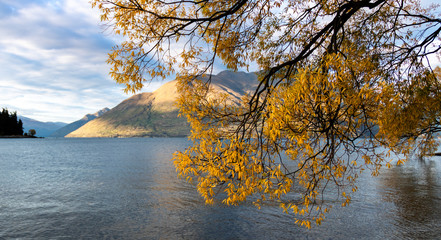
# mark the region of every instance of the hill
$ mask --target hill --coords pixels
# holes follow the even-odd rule
[[[31,129],[35,129],[36,131],[36,136],[42,137],[46,137],[50,135],[58,129],[67,125],[67,123],[61,122],[42,122],[37,120],[22,116],[19,116],[19,119],[21,119],[23,123],[24,132],[26,133],[27,132]]]
[[[176,81],[171,81],[162,86],[154,92],[142,93],[133,96],[125,100],[115,107],[103,115],[87,123],[80,128],[65,137],[175,137],[188,136],[190,132],[189,126],[185,119],[177,117],[179,111],[175,104],[177,96]],[[237,98],[254,89],[257,85],[257,78],[255,74],[251,73],[224,71],[211,77],[211,82],[216,90],[226,92]]]
[[[102,116],[102,115],[110,110],[109,108],[104,108],[93,114],[88,114],[84,116],[84,117],[61,128],[52,133],[49,137],[65,137],[65,136],[81,127],[90,121],[98,117]]]

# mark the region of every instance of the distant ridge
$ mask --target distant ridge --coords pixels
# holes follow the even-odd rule
[[[61,128],[52,133],[49,137],[65,137],[65,136],[81,127],[90,121],[96,118],[101,116],[105,113],[109,111],[110,109],[106,107],[93,114],[88,114],[84,116],[84,117]]]
[[[42,122],[37,120],[22,116],[18,116],[18,118],[22,120],[23,124],[24,131],[25,133],[32,129],[36,130],[36,136],[41,137],[46,137],[50,135],[55,131],[60,128],[65,126],[68,123],[58,122]]]
[[[174,105],[178,96],[176,86],[177,80],[166,83],[154,92],[141,93],[133,96],[125,100],[118,105],[101,116],[87,123],[78,129],[70,133],[65,137],[181,137],[190,135],[190,128],[185,118],[178,118],[179,109]],[[255,89],[258,83],[256,75],[252,73],[224,71],[216,75],[211,76],[211,82],[213,87],[218,91],[225,92],[237,98]]]

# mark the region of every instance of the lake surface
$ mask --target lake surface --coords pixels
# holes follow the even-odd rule
[[[308,230],[296,225],[291,216],[285,214],[275,205],[264,206],[259,210],[249,203],[234,207],[220,205],[206,206],[194,187],[177,178],[173,164],[170,160],[174,151],[184,149],[189,143],[186,139],[146,138],[116,139],[0,139],[0,239],[216,239],[439,239],[441,235],[441,158],[435,157],[422,161],[412,160],[403,166],[384,169],[379,177],[373,178],[367,173],[360,177],[359,190],[353,197],[351,206],[343,208],[336,206],[321,225]]]

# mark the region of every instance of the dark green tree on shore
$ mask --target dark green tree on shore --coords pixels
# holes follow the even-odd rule
[[[6,109],[4,107],[0,114],[0,136],[9,135],[23,135],[23,124],[21,120],[22,119],[17,120],[17,113],[15,112],[11,113]]]

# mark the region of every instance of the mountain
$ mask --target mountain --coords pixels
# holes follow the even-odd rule
[[[55,131],[60,128],[65,126],[68,123],[58,122],[43,122],[29,118],[22,116],[17,117],[22,120],[25,134],[27,132],[31,129],[35,129],[36,131],[36,136],[42,137],[46,137],[50,135]]]
[[[81,127],[90,121],[98,117],[102,116],[102,115],[110,110],[109,108],[104,108],[93,114],[88,114],[84,116],[84,117],[61,128],[52,133],[49,137],[65,137],[65,136]]]
[[[189,127],[184,118],[177,118],[178,110],[174,105],[176,94],[176,82],[172,81],[165,84],[153,93],[141,93],[133,96],[125,100],[102,116],[91,121],[65,137],[134,137],[157,136],[186,136],[189,132]]]
[[[176,80],[166,83],[154,92],[141,93],[133,96],[125,100],[115,107],[103,115],[89,122],[75,131],[70,133],[65,137],[173,137],[188,136],[190,132],[190,128],[185,118],[178,118],[179,109],[174,105],[177,97]],[[256,75],[252,73],[224,71],[216,75],[211,76],[211,83],[215,90],[225,92],[239,99],[244,94],[253,90],[258,84]]]

